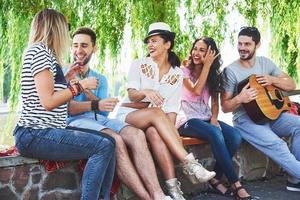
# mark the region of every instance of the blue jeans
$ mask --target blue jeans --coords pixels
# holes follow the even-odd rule
[[[61,129],[48,128],[46,129],[35,129],[16,126],[14,133],[16,146],[21,155],[32,158],[47,160],[55,160],[59,161],[87,159],[87,163],[84,170],[82,180],[82,191],[81,200],[98,200],[100,197],[108,200],[113,179],[115,167],[115,143],[114,139],[96,131],[75,128]]]
[[[293,182],[299,181],[300,179],[300,117],[298,116],[287,113],[282,113],[278,119],[270,122],[263,125],[258,125],[253,122],[246,114],[239,117],[233,123],[236,128],[239,129],[241,134],[243,138],[259,150],[265,154],[287,171],[289,175],[293,176],[295,180]],[[285,141],[280,138],[289,136],[293,137],[292,138],[291,152],[289,149]]]
[[[220,127],[221,125],[222,131],[217,127],[213,125],[208,121],[204,121],[199,119],[190,119],[178,129],[179,133],[183,136],[193,137],[201,139],[208,141],[211,147],[214,156],[216,160],[216,164],[214,170],[216,173],[216,179],[220,180],[224,173],[228,180],[232,184],[238,181],[238,177],[234,170],[233,164],[232,162],[232,158],[236,152],[240,144],[242,139],[238,130],[232,127],[221,121],[219,121]]]

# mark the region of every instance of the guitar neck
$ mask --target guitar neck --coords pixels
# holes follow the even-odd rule
[[[296,90],[290,91],[286,92],[288,91],[283,91],[284,96],[292,96],[300,94],[300,89],[298,89]]]

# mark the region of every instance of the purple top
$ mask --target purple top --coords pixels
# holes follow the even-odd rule
[[[209,103],[209,97],[210,99],[209,91],[207,85],[205,85],[201,94],[202,95],[196,95],[189,91],[187,88],[183,87],[182,92],[180,106],[180,110],[177,117],[176,123],[176,127],[178,128],[183,124],[190,119],[195,118],[203,120],[208,120],[211,118],[212,112],[211,114],[211,109]],[[191,70],[186,67],[184,67],[183,69],[182,67],[184,79],[190,79],[194,84],[196,83],[198,79],[194,78],[191,73]]]

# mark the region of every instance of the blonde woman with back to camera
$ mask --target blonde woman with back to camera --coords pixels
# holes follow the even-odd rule
[[[68,86],[61,69],[62,61],[65,54],[68,49],[68,25],[65,17],[60,13],[52,9],[45,9],[36,14],[32,22],[28,46],[24,53],[21,82],[22,108],[21,116],[14,131],[16,146],[21,155],[28,157],[39,159],[64,161],[65,160],[74,160],[87,159],[87,163],[84,170],[82,180],[82,189],[81,200],[98,200],[99,198],[108,200],[114,174],[115,162],[114,148],[115,146],[114,140],[108,136],[84,129],[77,129],[66,126],[67,110],[67,103],[75,96],[79,94],[86,89],[95,89],[98,84],[97,80],[94,78],[85,79],[80,81],[74,81]]]

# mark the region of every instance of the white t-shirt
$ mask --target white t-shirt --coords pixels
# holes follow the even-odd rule
[[[257,56],[253,67],[249,68],[242,67],[238,61],[236,61],[229,65],[224,69],[227,77],[227,80],[224,85],[225,87],[225,91],[231,93],[235,96],[238,94],[237,89],[237,87],[239,83],[253,74],[262,75],[268,75],[277,76],[281,74],[282,72],[271,60],[265,57],[261,57]],[[233,112],[233,120],[234,120],[246,113],[242,105],[234,111]]]

